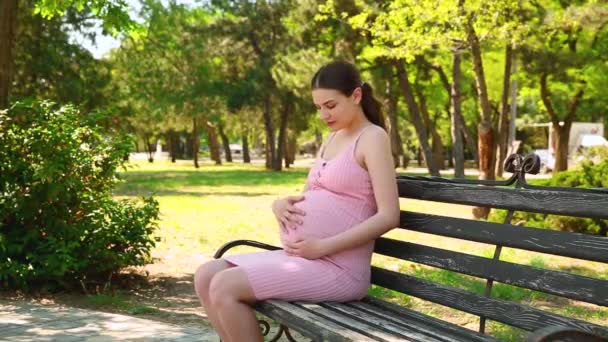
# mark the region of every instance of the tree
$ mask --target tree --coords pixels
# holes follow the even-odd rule
[[[135,30],[137,26],[131,19],[126,10],[127,6],[125,0],[67,0],[63,1],[47,0],[37,0],[34,4],[34,13],[42,16],[43,18],[48,19],[58,16],[63,16],[67,10],[73,8],[79,11],[85,11],[91,13],[93,17],[101,19],[104,29],[109,32],[116,34],[121,31],[128,31]],[[19,5],[19,0],[5,0],[0,6],[0,108],[6,108],[11,94],[11,83],[13,78],[14,52],[16,34],[19,24],[17,20],[17,16]]]
[[[103,91],[110,80],[110,64],[102,60],[95,60],[89,51],[76,44],[71,42],[67,33],[68,29],[77,29],[86,25],[86,13],[69,10],[64,17],[56,17],[49,19],[45,19],[38,15],[33,15],[29,7],[33,2],[29,0],[23,0],[21,4],[30,4],[20,7],[17,19],[20,23],[17,33],[17,40],[21,43],[14,48],[15,58],[12,87],[13,98],[22,98],[26,97],[51,100],[60,103],[72,103],[77,105],[83,110],[88,112],[106,105],[107,99]]]
[[[206,8],[190,9],[183,5],[171,3],[166,7],[159,1],[149,0],[143,4],[141,16],[145,19],[145,29],[141,35],[124,40],[120,49],[111,57],[120,72],[119,77],[125,77],[124,99],[128,102],[134,99],[141,103],[142,113],[133,117],[139,123],[150,124],[149,128],[157,135],[174,135],[176,131],[189,130],[191,135],[187,152],[191,151],[195,168],[199,168],[198,157],[200,133],[203,129],[208,132],[210,142],[215,143],[215,125],[221,119],[212,111],[218,107],[217,97],[221,90],[217,85],[217,70],[220,62],[209,47],[215,44],[207,28],[214,17]],[[155,123],[142,117],[152,112],[158,113],[159,121]],[[214,151],[219,145],[213,143],[215,160],[219,163],[219,151]],[[165,123],[157,131],[154,127],[158,123]],[[175,143],[175,139],[168,139]]]
[[[6,108],[8,105],[8,99],[10,92],[10,86],[12,82],[13,72],[13,49],[15,45],[15,37],[17,25],[17,16],[19,1],[17,0],[4,0],[0,5],[0,109]]]
[[[585,95],[599,80],[594,74],[605,69],[608,35],[604,30],[608,23],[608,8],[604,5],[594,3],[572,4],[561,2],[548,1],[543,3],[535,3],[536,15],[543,19],[543,25],[537,26],[537,33],[529,38],[523,47],[524,67],[529,74],[537,79],[541,101],[552,124],[555,145],[550,147],[555,150],[555,162],[554,171],[565,171],[568,167],[568,149],[570,129],[575,119],[589,114],[581,113],[581,108],[584,109]]]

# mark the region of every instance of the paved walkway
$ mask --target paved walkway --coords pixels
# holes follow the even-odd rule
[[[68,307],[59,305],[46,305],[23,302],[14,302],[6,303],[0,302],[0,341],[92,341],[174,341],[183,342],[206,341],[218,341],[216,335],[205,326],[197,327],[179,326],[161,322],[129,316]]]

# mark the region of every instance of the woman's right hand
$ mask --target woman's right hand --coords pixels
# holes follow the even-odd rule
[[[305,216],[307,214],[301,209],[297,208],[294,204],[302,201],[305,197],[302,195],[298,196],[290,196],[283,198],[277,200],[273,202],[272,209],[274,214],[282,229],[286,232],[287,228],[294,229],[296,225],[302,224],[302,216]]]

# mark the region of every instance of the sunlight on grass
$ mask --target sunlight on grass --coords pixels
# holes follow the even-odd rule
[[[265,171],[262,165],[246,165],[234,163],[218,166],[203,162],[198,170],[194,168],[191,161],[149,163],[145,161],[133,163],[121,176],[125,181],[115,189],[115,197],[153,196],[159,201],[161,212],[160,229],[155,233],[160,239],[153,254],[179,264],[181,260],[197,255],[205,259],[211,258],[217,249],[225,243],[237,239],[249,239],[279,245],[278,227],[270,208],[275,198],[301,193],[308,170],[303,168],[294,168],[280,173]],[[494,298],[516,301],[557,313],[604,324],[608,318],[607,309],[505,284],[495,283],[492,294]],[[378,255],[374,255],[372,263],[377,266],[409,274],[445,285],[481,294],[485,288],[485,280],[444,270]],[[537,267],[608,279],[608,265],[507,248],[503,248],[500,260]],[[474,330],[478,329],[479,317],[372,285],[369,293]],[[388,233],[385,237],[491,258],[494,254],[496,246],[398,229]],[[471,207],[400,198],[401,209],[405,210],[471,219]],[[491,334],[507,341],[519,341],[525,334],[520,330],[495,322],[489,322],[487,329]],[[110,305],[126,305],[115,298],[97,298],[100,302],[108,301]],[[248,247],[241,247],[229,253],[256,250]]]

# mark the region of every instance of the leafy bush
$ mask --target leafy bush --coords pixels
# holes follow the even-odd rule
[[[564,231],[568,231],[608,236],[608,220],[589,219],[542,214],[520,212],[516,212],[513,217],[512,223],[522,223],[528,226],[533,227],[557,229]],[[551,178],[534,182],[535,185],[566,187],[599,188],[608,188],[608,159],[604,159],[596,164],[589,161],[585,161],[580,164],[580,168],[575,170],[560,172],[556,174]],[[489,220],[495,222],[503,222],[506,215],[506,210],[496,210],[490,215]]]
[[[149,261],[149,252],[154,246],[153,232],[158,215],[158,204],[153,198],[145,198],[140,202],[113,199],[111,191],[118,181],[117,171],[123,164],[131,142],[125,137],[103,135],[96,123],[104,118],[98,114],[81,115],[73,106],[59,107],[47,102],[15,103],[11,108],[0,113],[0,280],[5,287],[30,288],[44,284],[51,288],[63,287],[105,279],[120,268],[131,265],[140,265]]]
[[[584,161],[591,161],[596,163],[600,163],[604,160],[608,160],[608,146],[593,146],[588,148],[583,149],[576,154],[576,159]]]

